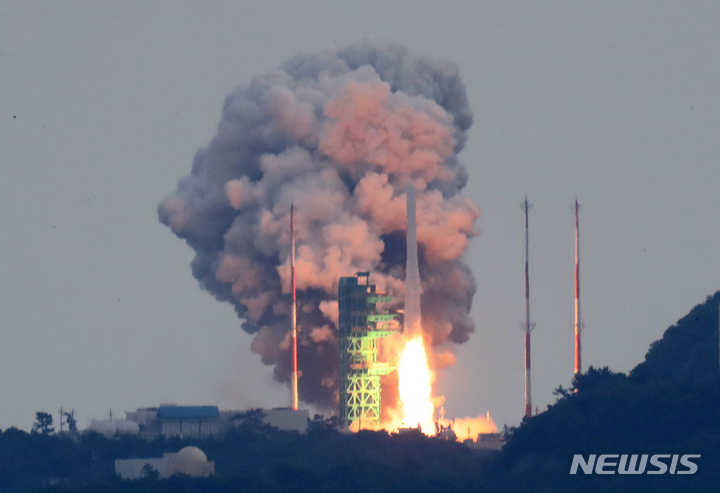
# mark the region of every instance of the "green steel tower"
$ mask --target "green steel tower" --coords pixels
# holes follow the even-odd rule
[[[357,421],[361,427],[365,424],[378,424],[380,420],[380,396],[381,392],[380,377],[393,371],[395,367],[377,361],[378,339],[390,336],[400,329],[389,329],[389,322],[395,318],[395,314],[379,314],[376,309],[376,303],[390,301],[395,299],[376,292],[375,285],[369,284],[369,272],[358,272],[355,277],[344,277],[340,279],[338,291],[339,311],[339,338],[340,414],[340,423],[342,427],[348,427]]]

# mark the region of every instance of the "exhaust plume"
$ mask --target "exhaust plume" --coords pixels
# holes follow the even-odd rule
[[[159,219],[197,252],[190,268],[201,287],[219,299],[233,304],[244,330],[254,336],[251,348],[265,365],[274,365],[274,379],[288,383],[292,372],[290,242],[288,227],[291,201],[295,204],[298,347],[300,400],[333,409],[338,394],[337,316],[337,285],[340,277],[369,270],[378,289],[403,300],[406,256],[406,189],[411,182],[417,190],[417,237],[423,282],[422,307],[423,330],[427,344],[445,357],[453,343],[464,343],[475,328],[468,314],[476,287],[471,271],[459,258],[477,231],[473,228],[480,211],[471,200],[459,195],[467,180],[466,169],[456,156],[463,148],[472,119],[464,87],[454,63],[415,57],[399,46],[367,43],[337,52],[298,56],[227,95],[216,137],[196,153],[190,174],[179,181],[177,189],[158,205]]]

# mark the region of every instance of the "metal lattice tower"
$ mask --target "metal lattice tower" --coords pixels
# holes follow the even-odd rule
[[[397,369],[389,364],[377,361],[378,339],[388,337],[399,330],[396,328],[389,328],[389,322],[395,318],[395,314],[379,314],[375,308],[376,303],[393,301],[393,297],[388,297],[376,292],[375,285],[369,284],[369,272],[358,272],[355,277],[344,277],[340,279],[338,291],[339,311],[339,342],[340,410],[340,425],[346,428],[357,422],[360,427],[366,424],[379,424],[381,409],[381,390],[380,377]]]

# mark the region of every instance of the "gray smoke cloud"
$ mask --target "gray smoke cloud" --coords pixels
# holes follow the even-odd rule
[[[417,228],[422,295],[423,333],[439,356],[432,361],[448,361],[447,353],[454,343],[464,343],[475,328],[468,314],[476,287],[471,270],[460,260],[480,213],[473,202],[459,194],[468,179],[466,169],[456,156],[463,146],[473,118],[456,64],[411,55],[403,47],[368,42],[336,52],[298,56],[230,93],[225,100],[217,135],[195,155],[190,174],[179,181],[178,188],[158,205],[159,219],[197,252],[190,269],[201,286],[221,301],[232,302],[246,332],[254,335],[252,349],[265,365],[274,365],[275,380],[289,382],[291,363],[290,337],[289,214],[291,201],[295,203],[300,377],[299,390],[301,400],[329,408],[336,406],[338,388],[337,321],[337,287],[339,278],[368,270],[378,288],[403,300],[406,253],[406,187],[412,182],[417,190]]]

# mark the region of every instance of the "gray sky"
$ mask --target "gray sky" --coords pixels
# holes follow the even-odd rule
[[[409,1],[217,2],[41,2],[24,0],[0,2],[0,427],[30,428],[36,411],[75,407],[82,428],[93,418],[161,403],[216,404],[223,408],[288,405],[289,393],[249,349],[251,337],[242,332],[230,304],[221,304],[199,289],[188,268],[194,252],[157,221],[156,206],[189,171],[193,154],[214,136],[225,94],[299,53],[338,49],[365,39],[388,40],[405,45],[414,53],[458,62],[476,118],[461,156],[470,171],[470,182],[464,193],[481,207],[480,233],[465,255],[479,284],[472,312],[477,328],[469,342],[457,349],[458,365],[439,374],[435,392],[445,395],[447,416],[474,416],[489,410],[498,424],[518,424],[523,412],[524,220],[519,206],[526,194],[535,205],[530,218],[534,404],[542,409],[554,400],[552,389],[571,382],[573,365],[573,218],[569,207],[577,194],[581,205],[581,238],[584,365],[609,366],[618,372],[631,369],[666,328],[720,287],[719,184],[720,124],[720,4],[713,2],[421,2]]]

